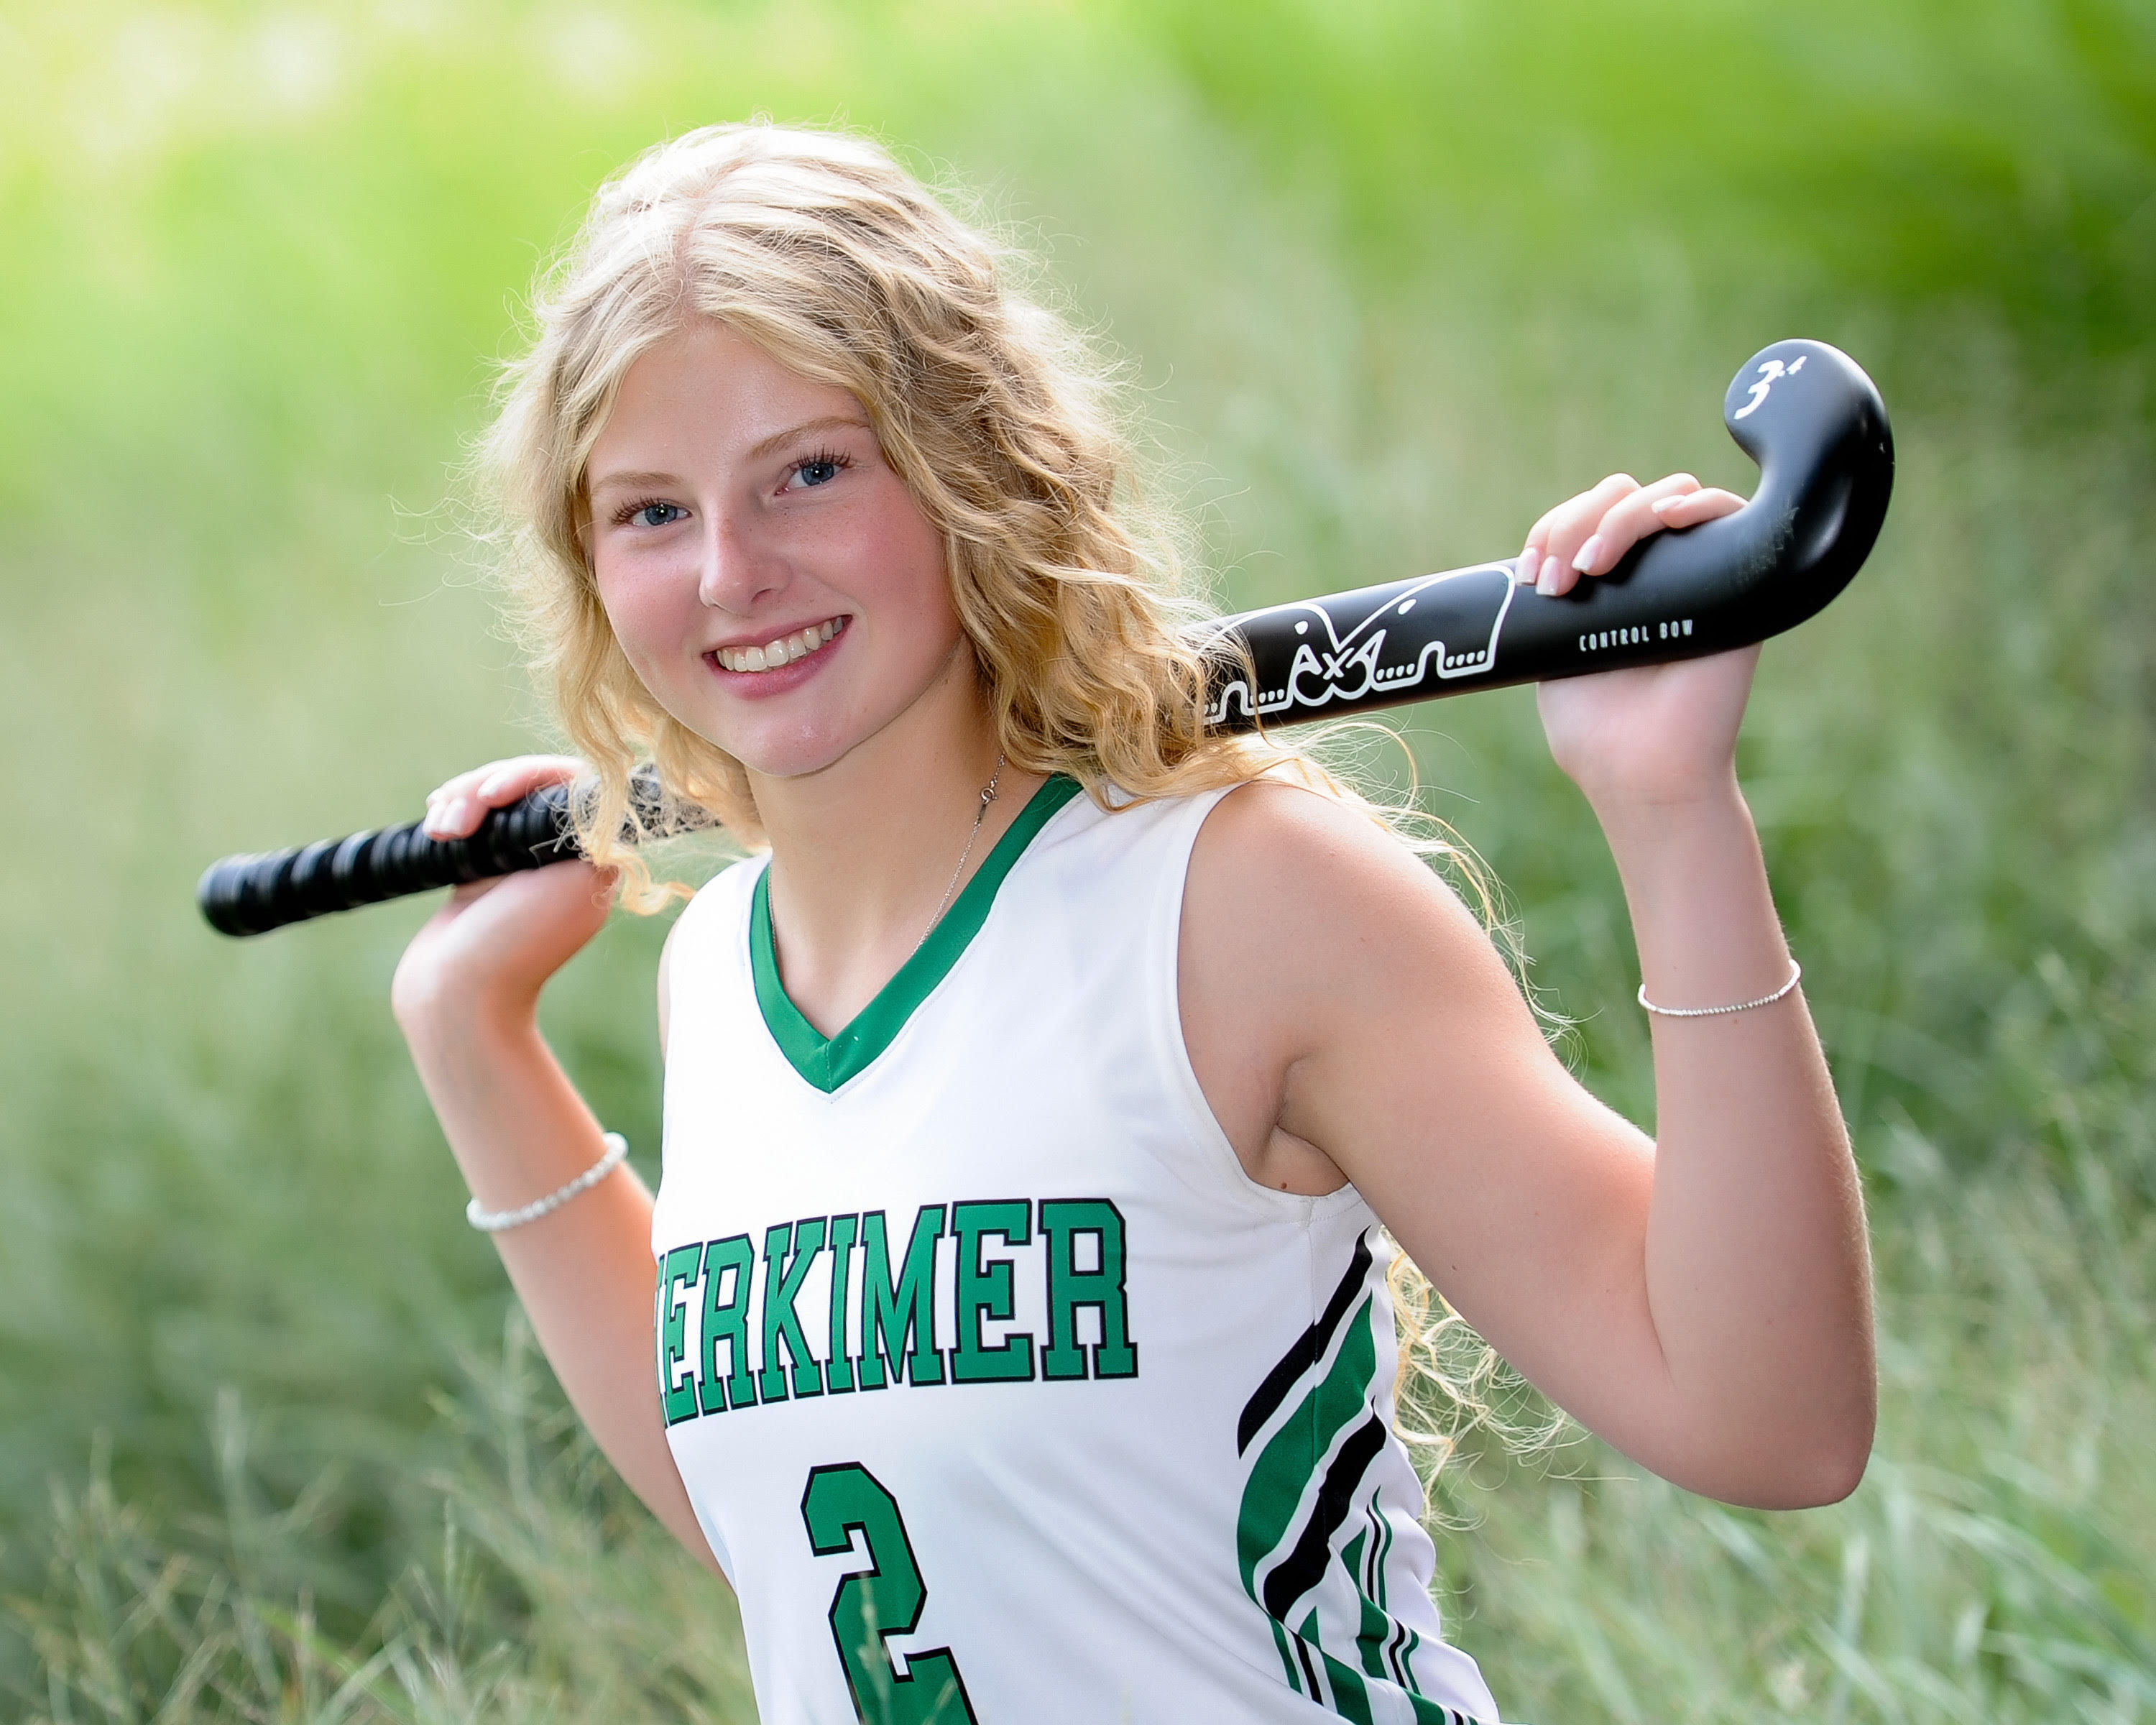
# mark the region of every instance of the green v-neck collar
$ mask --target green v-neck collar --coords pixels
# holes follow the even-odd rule
[[[826,1094],[834,1091],[872,1064],[891,1044],[914,1012],[947,974],[984,922],[1004,877],[1049,819],[1081,791],[1077,781],[1059,773],[1045,781],[921,945],[872,1000],[835,1035],[827,1039],[804,1017],[786,993],[778,968],[768,900],[768,866],[760,873],[752,896],[749,938],[755,994],[767,1029],[788,1061],[804,1081]]]

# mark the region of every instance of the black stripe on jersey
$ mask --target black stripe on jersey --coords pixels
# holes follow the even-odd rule
[[[1322,1705],[1324,1698],[1315,1663],[1312,1656],[1312,1639],[1302,1635],[1296,1635],[1293,1638],[1295,1650],[1311,1698]]]
[[[1245,1453],[1254,1437],[1285,1400],[1295,1384],[1322,1356],[1353,1302],[1373,1261],[1368,1230],[1358,1240],[1349,1266],[1318,1321],[1312,1324],[1271,1370],[1242,1411],[1238,1427],[1238,1455]]]
[[[1411,1694],[1420,1695],[1407,1658],[1413,1650],[1412,1641],[1419,1640],[1409,1625],[1402,1620],[1388,1647],[1387,1659],[1399,1683]]]
[[[1321,1580],[1332,1558],[1331,1540],[1348,1515],[1355,1491],[1371,1464],[1384,1446],[1387,1434],[1383,1422],[1373,1415],[1342,1441],[1320,1486],[1309,1517],[1289,1555],[1268,1574],[1265,1583],[1263,1604],[1270,1615],[1283,1620],[1289,1609]]]

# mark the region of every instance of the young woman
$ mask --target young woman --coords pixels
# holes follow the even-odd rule
[[[1654,1022],[1660,1135],[1652,1143],[1567,1076],[1481,927],[1396,835],[1281,743],[1204,734],[1202,673],[1117,503],[1126,465],[1101,385],[1061,326],[1006,287],[997,254],[873,146],[846,137],[747,126],[704,130],[654,151],[608,187],[545,293],[490,447],[525,527],[518,567],[566,727],[585,759],[526,757],[458,777],[429,799],[429,829],[449,836],[540,783],[595,771],[584,863],[459,891],[411,945],[394,995],[423,1081],[548,1356],[588,1429],[644,1502],[737,1589],[763,1717],[798,1721],[1496,1720],[1475,1663],[1440,1638],[1419,1483],[1394,1432],[1390,1237],[1506,1358],[1581,1422],[1666,1477],[1735,1503],[1793,1507],[1841,1497],[1861,1476],[1874,1420],[1867,1262],[1856,1175],[1732,767],[1753,653],[1545,686],[1541,711],[1556,757],[1592,801],[1624,875]],[[619,833],[639,757],[762,854],[697,893],[671,932],[658,987],[666,1066],[665,1178],[656,1200],[619,1163],[535,1028],[542,985],[601,927],[619,885],[646,909],[660,897]],[[1550,603],[1650,532],[1726,513],[1739,501],[1678,475],[1644,487],[1618,476],[1549,511],[1528,536],[1521,572]]]

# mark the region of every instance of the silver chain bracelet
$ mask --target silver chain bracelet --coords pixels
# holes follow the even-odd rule
[[[1787,981],[1774,992],[1754,999],[1731,1004],[1697,1008],[1671,1008],[1657,1005],[1647,999],[1643,981],[1637,993],[1638,1004],[1650,1014],[1673,1018],[1699,1018],[1723,1015],[1749,1010],[1775,1003],[1789,994],[1797,986],[1802,976],[1801,967],[1793,958],[1791,973]]]
[[[602,1158],[585,1172],[552,1192],[519,1208],[499,1211],[484,1210],[476,1197],[470,1199],[465,1217],[472,1228],[491,1234],[514,1229],[543,1217],[599,1183],[623,1163],[629,1149],[624,1137],[612,1132],[603,1134],[607,1148]]]

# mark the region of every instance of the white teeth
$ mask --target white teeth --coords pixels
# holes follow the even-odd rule
[[[717,649],[714,655],[723,669],[732,671],[759,671],[790,664],[818,650],[842,631],[844,619],[833,619],[758,647]]]

